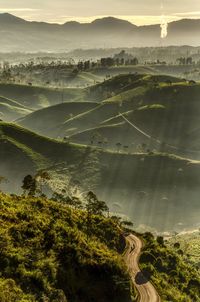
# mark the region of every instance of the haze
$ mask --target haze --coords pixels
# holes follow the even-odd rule
[[[80,22],[88,22],[100,17],[108,16],[113,16],[128,20],[138,25],[160,23],[160,17],[163,13],[166,17],[166,21],[178,20],[182,18],[200,18],[200,4],[199,0],[182,0],[180,6],[180,0],[150,0],[133,1],[131,0],[103,0],[99,2],[91,0],[59,0],[55,1],[43,0],[42,2],[38,0],[32,0],[28,1],[24,0],[17,1],[13,0],[8,1],[6,0],[1,0],[0,12],[8,12],[29,20],[63,23],[70,20],[76,20]],[[152,5],[148,5],[150,1]]]

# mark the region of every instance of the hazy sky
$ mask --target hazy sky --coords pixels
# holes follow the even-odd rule
[[[111,16],[119,17],[130,21],[136,24],[145,24],[160,23],[160,15],[164,14],[166,16],[166,20],[175,20],[181,18],[200,18],[200,0],[0,0],[0,12],[8,12],[29,20],[45,21],[63,23],[69,20],[77,20],[81,22],[87,22],[97,18],[95,17]]]

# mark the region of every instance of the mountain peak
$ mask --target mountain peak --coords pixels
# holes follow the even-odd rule
[[[9,24],[13,23],[11,24],[16,23],[14,24],[19,23],[23,23],[27,22],[23,19],[15,16],[9,13],[0,13],[0,22],[3,23],[11,23]]]
[[[113,25],[113,27],[117,26],[124,27],[128,27],[133,28],[131,27],[136,27],[136,26],[128,21],[124,20],[109,16],[109,17],[100,18],[93,21],[91,24],[98,26],[108,26],[112,27]]]
[[[68,27],[72,27],[76,28],[81,26],[81,23],[80,23],[76,21],[69,21],[65,23],[64,22],[63,26]]]

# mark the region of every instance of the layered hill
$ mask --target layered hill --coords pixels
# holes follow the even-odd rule
[[[162,75],[131,74],[133,75],[120,75],[102,83],[83,90],[83,102],[77,104],[73,103],[51,107],[38,111],[19,120],[19,124],[37,132],[54,138],[67,136],[72,142],[93,145],[116,150],[124,148],[129,152],[136,152],[142,149],[144,151],[151,150],[163,151],[195,159],[199,159],[199,152],[200,148],[198,135],[199,131],[199,99],[200,87],[199,83]],[[71,112],[70,106],[76,106],[76,110]],[[61,108],[65,108],[61,114],[60,110]],[[87,102],[84,100],[89,100],[92,106]]]
[[[180,222],[186,225],[197,223],[199,218],[199,205],[200,165],[198,161],[193,161],[176,156],[159,153],[138,153],[127,154],[127,152],[108,151],[98,148],[68,143],[63,143],[37,135],[23,128],[10,124],[0,123],[1,134],[0,145],[0,175],[7,177],[10,182],[3,184],[3,188],[10,191],[18,191],[21,185],[23,177],[28,174],[33,174],[38,170],[44,169],[48,171],[53,171],[57,173],[58,179],[67,176],[73,186],[78,186],[81,191],[90,190],[97,192],[101,199],[107,200],[112,211],[116,212],[116,205],[118,204],[117,212],[130,216],[137,224],[142,223],[156,227],[160,229],[170,229]]]
[[[168,81],[173,83],[180,82],[180,79],[168,76],[155,76],[140,74],[122,74],[102,83],[93,86],[86,89],[78,89],[76,101],[80,100],[85,102],[87,102],[80,105],[80,112],[76,112],[77,114],[71,118],[66,119],[66,124],[68,120],[73,123],[77,123],[80,117],[82,120],[82,112],[85,117],[89,114],[95,115],[97,112],[98,118],[96,124],[100,121],[98,119],[104,120],[109,117],[113,117],[119,108],[123,105],[123,110],[133,109],[140,105],[143,99],[147,92],[153,88],[156,83],[164,84]],[[31,121],[34,116],[30,115],[18,122],[27,127],[29,127],[29,117]],[[95,106],[94,111],[88,109],[87,101],[99,103],[99,106]],[[35,118],[42,113],[43,111],[34,114]],[[47,110],[51,110],[55,109],[55,115],[58,107],[54,107]],[[105,117],[100,113],[99,115],[98,110],[104,112]],[[84,104],[86,105],[85,111],[84,113],[83,109]],[[108,107],[104,106],[105,110],[102,109],[104,104]],[[71,90],[66,89],[66,93]],[[66,102],[71,100],[66,98]],[[86,128],[89,125],[85,125]],[[52,127],[53,129],[53,122]]]
[[[17,120],[16,122],[21,125],[38,133],[52,137],[58,138],[60,131],[61,125],[65,123],[66,121],[83,112],[91,110],[98,106],[98,102],[81,102],[77,101],[75,102],[68,102],[48,107],[38,110],[33,113],[22,118]]]
[[[0,118],[5,121],[9,122],[27,115],[31,113],[33,111],[27,107],[24,106],[13,100],[5,98],[6,97],[0,97]]]
[[[71,101],[76,99],[82,97],[80,89],[72,89],[68,88],[64,89],[43,87],[28,85],[10,84],[0,83],[0,95],[5,98],[10,99],[16,102],[24,107],[28,108],[31,110],[35,110],[67,101]],[[8,100],[5,104],[9,105],[10,101]]]
[[[151,46],[160,45],[160,25],[142,26],[136,26],[129,22],[122,20],[110,17],[96,20],[90,23],[83,24],[76,22],[68,22],[62,25],[58,24],[50,24],[43,22],[29,22],[9,14],[0,14],[1,38],[2,51],[6,52],[15,51],[56,51],[63,51],[79,48],[102,48],[102,45],[109,45],[110,48],[116,47]],[[200,20],[185,20],[171,22],[168,27],[168,36],[163,43],[166,45],[199,45]],[[24,41],[28,41],[25,45]]]
[[[199,84],[193,82],[189,83],[181,80],[173,82],[169,78],[164,81],[155,77],[149,77],[148,81],[144,78],[135,88],[127,87],[121,92],[103,101],[103,104],[92,112],[87,112],[70,120],[65,123],[66,130],[69,128],[75,129],[72,137],[73,141],[84,143],[91,143],[92,140],[96,144],[106,141],[108,146],[112,147],[118,143],[122,146],[127,146],[132,150],[132,146],[146,145],[145,150],[150,149],[150,150],[164,148],[165,151],[198,159],[200,149],[198,136],[199,130],[199,104],[198,97],[200,90]],[[94,121],[92,117],[95,117]]]

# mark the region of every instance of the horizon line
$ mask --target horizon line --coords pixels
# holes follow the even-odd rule
[[[167,16],[149,16],[151,15],[144,16],[140,15],[132,16],[109,15],[103,15],[87,17],[71,16],[60,16],[59,20],[58,19],[54,20],[35,20],[31,18],[31,19],[27,16],[19,16],[15,14],[8,11],[1,11],[1,8],[0,11],[0,15],[4,15],[6,14],[11,15],[17,18],[19,18],[25,21],[30,22],[43,23],[50,24],[65,25],[66,23],[75,22],[81,24],[91,24],[95,21],[97,20],[101,20],[109,18],[111,18],[128,22],[133,25],[138,27],[145,26],[160,25],[161,23],[161,18],[165,18],[167,23],[171,23],[180,21],[185,20],[200,20],[200,17],[187,17]],[[137,24],[137,22],[134,22],[130,20],[133,19],[139,19],[146,18],[153,19],[153,17],[157,17],[157,19],[160,19],[160,23],[159,20],[153,22],[141,24]],[[63,23],[58,21],[62,19],[65,19]]]

